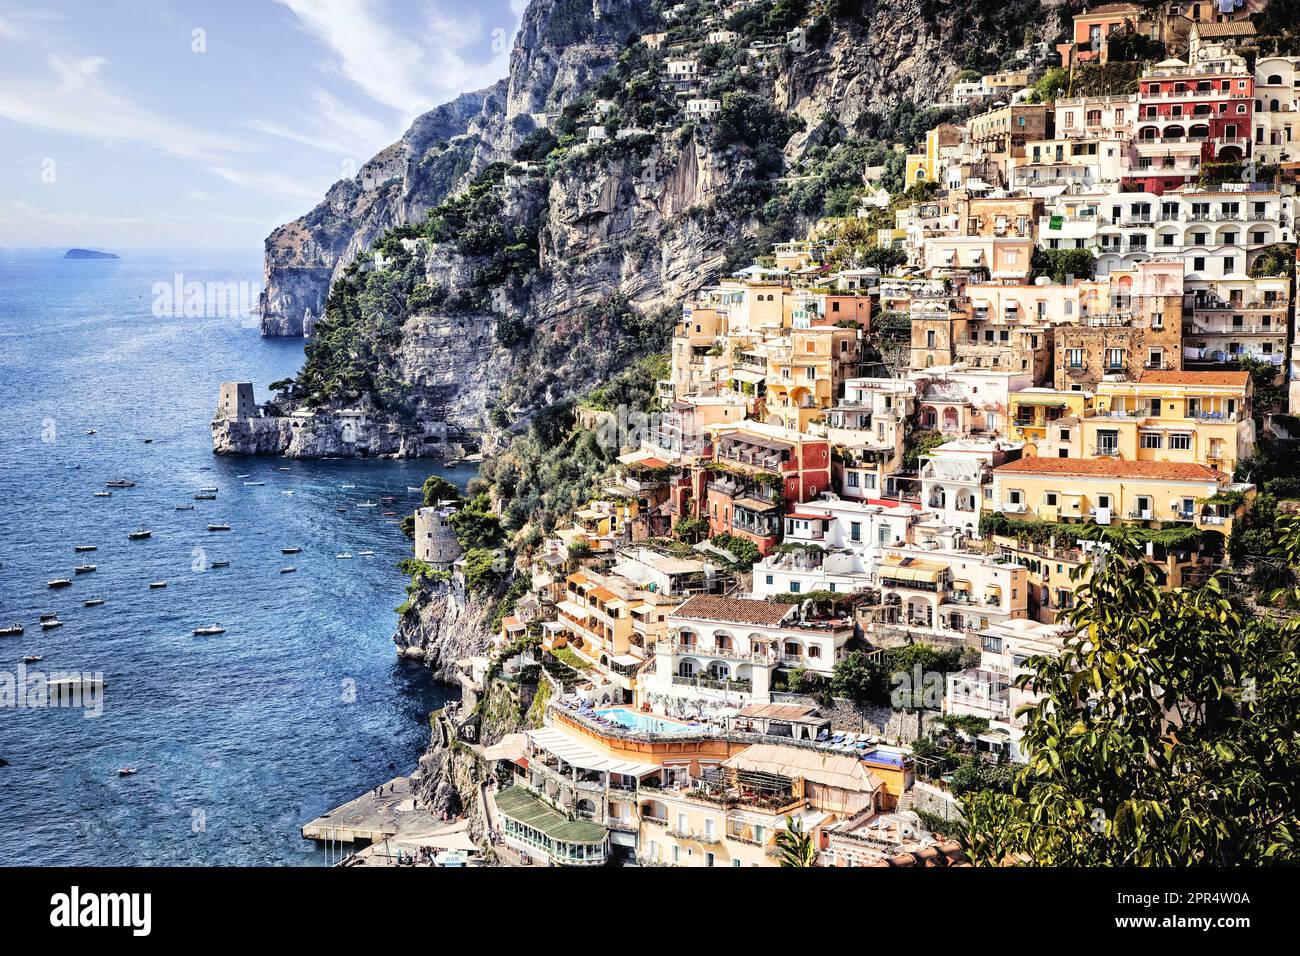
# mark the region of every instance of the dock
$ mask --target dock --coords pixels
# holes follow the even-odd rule
[[[448,852],[462,862],[453,865],[478,865],[479,849],[469,835],[469,820],[439,821],[425,809],[416,809],[409,776],[399,776],[385,783],[379,796],[369,791],[307,823],[302,829],[303,838],[324,843],[342,853],[342,844],[352,844],[353,852],[339,859],[339,865],[397,866],[402,865],[438,865],[434,864],[412,864],[412,860],[419,857],[422,847],[445,856]]]

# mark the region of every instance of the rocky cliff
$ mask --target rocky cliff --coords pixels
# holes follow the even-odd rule
[[[268,238],[263,323],[266,334],[297,334],[318,324],[335,285],[388,230],[404,229],[423,285],[437,294],[400,313],[383,363],[388,392],[377,401],[408,436],[436,421],[475,432],[523,419],[547,404],[590,387],[645,349],[661,347],[666,324],[655,317],[741,261],[757,235],[766,241],[800,231],[821,213],[834,183],[823,158],[833,144],[902,136],[895,113],[939,100],[962,65],[988,65],[1024,43],[1026,24],[1051,37],[1059,19],[1060,0],[890,0],[783,0],[755,5],[728,21],[716,3],[690,2],[683,16],[665,17],[668,4],[643,0],[532,0],[523,19],[506,80],[422,116],[405,136],[331,191],[321,206]],[[441,234],[420,224],[427,215],[491,187],[490,217],[499,228],[493,250],[487,224],[461,221]],[[681,54],[698,58],[706,77],[688,86],[668,81],[665,61]],[[317,375],[315,406],[328,410],[356,399],[327,376]],[[724,108],[717,122],[699,122],[684,107],[690,97],[718,99]],[[727,44],[705,44],[706,17],[742,32]],[[260,452],[262,437],[231,434],[227,450]],[[669,46],[634,42],[635,36],[667,31]],[[850,187],[861,167],[848,170]]]
[[[427,583],[413,595],[408,609],[400,618],[394,640],[401,656],[421,660],[431,668],[436,678],[447,683],[457,683],[456,660],[485,653],[491,639],[490,624],[495,602],[481,600],[467,591],[462,577],[456,576],[449,582]]]

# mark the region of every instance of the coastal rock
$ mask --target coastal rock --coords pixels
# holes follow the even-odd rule
[[[488,648],[491,638],[490,624],[495,602],[485,601],[467,591],[462,578],[454,576],[451,581],[426,584],[411,599],[409,609],[401,617],[393,639],[401,656],[417,659],[428,665],[437,679],[449,683],[458,682],[457,660],[483,654]]]

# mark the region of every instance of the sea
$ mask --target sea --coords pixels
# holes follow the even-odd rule
[[[433,471],[464,486],[474,474],[473,466],[445,470],[421,461],[290,460],[212,455],[210,427],[221,381],[251,381],[261,401],[270,383],[297,373],[304,355],[301,339],[263,339],[249,310],[261,286],[258,251],[123,252],[121,259],[63,259],[61,251],[0,249],[0,627],[21,623],[24,634],[0,638],[0,691],[64,673],[102,676],[102,699],[75,707],[42,707],[40,694],[10,693],[0,720],[0,865],[323,865],[326,855],[299,834],[303,823],[383,781],[411,770],[429,739],[428,715],[453,693],[417,664],[398,660],[391,638],[406,582],[394,565],[411,551],[397,521],[419,503],[415,488]],[[43,631],[39,616],[54,612],[63,626]],[[201,487],[217,487],[216,500],[194,500]],[[193,629],[213,626],[225,633],[195,637]],[[105,483],[121,477],[135,486],[109,489]],[[152,536],[133,542],[127,534],[143,527]]]

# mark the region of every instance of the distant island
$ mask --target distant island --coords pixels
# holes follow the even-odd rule
[[[116,259],[121,258],[117,255],[112,253],[80,248],[74,248],[67,250],[63,258],[68,259]]]

